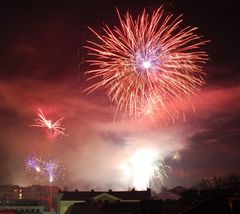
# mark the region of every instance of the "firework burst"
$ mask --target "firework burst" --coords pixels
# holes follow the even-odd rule
[[[150,187],[153,189],[161,189],[158,187],[164,185],[164,181],[168,176],[168,169],[170,169],[170,167],[164,163],[164,162],[160,155],[154,150],[147,149],[143,149],[143,150],[136,151],[131,157],[125,161],[121,163],[120,168],[123,172],[127,179],[131,180],[133,187],[137,189],[138,190],[142,190],[148,188],[146,187]]]
[[[58,180],[63,179],[64,175],[65,168],[61,164],[57,159],[49,159],[35,156],[35,155],[32,156],[27,158],[25,163],[26,165],[26,170],[34,179],[35,180],[39,182],[46,183],[44,182],[52,183]]]
[[[150,14],[144,10],[135,20],[128,11],[123,19],[118,11],[118,15],[120,23],[120,27],[115,26],[113,30],[107,25],[103,26],[103,35],[90,28],[93,33],[97,37],[98,41],[88,41],[87,48],[92,59],[87,60],[92,65],[88,73],[94,75],[88,79],[102,79],[85,90],[90,93],[100,87],[105,86],[107,94],[113,103],[117,103],[116,112],[123,112],[125,117],[137,119],[147,114],[142,109],[147,109],[147,113],[155,111],[159,109],[162,111],[168,111],[168,102],[174,99],[180,100],[184,97],[189,97],[197,91],[200,86],[204,84],[202,68],[203,64],[207,61],[208,55],[200,48],[209,41],[203,40],[195,33],[198,28],[185,27],[181,28],[182,22],[181,16],[174,18],[171,14],[167,16],[162,7]]]
[[[62,126],[62,122],[64,118],[61,118],[54,122],[52,122],[52,120],[47,119],[44,114],[41,110],[42,109],[38,109],[38,111],[37,116],[38,116],[35,120],[36,124],[30,125],[32,127],[40,127],[44,129],[47,134],[48,137],[51,138],[55,138],[60,135],[64,135],[64,130],[66,129]]]
[[[168,175],[171,170],[172,172],[172,168],[169,165],[165,164],[164,160],[163,159],[159,154],[152,162],[153,170],[149,183],[150,188],[155,192],[159,192],[164,184],[165,183],[165,179],[168,178]]]

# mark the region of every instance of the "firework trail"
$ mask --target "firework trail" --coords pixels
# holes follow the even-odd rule
[[[40,157],[34,155],[32,156],[27,158],[25,164],[26,162],[26,170],[33,178],[39,182],[45,183],[46,182],[52,183],[58,180],[59,179],[63,179],[64,175],[65,168],[61,164],[57,159],[48,159]]]
[[[164,160],[163,159],[159,154],[157,157],[155,157],[152,163],[153,167],[153,172],[150,178],[149,182],[149,186],[153,191],[153,192],[157,193],[161,191],[161,189],[165,182],[165,179],[168,178],[168,173],[173,170],[172,169],[169,165],[165,164]]]
[[[200,86],[204,84],[202,68],[203,64],[208,60],[208,54],[200,49],[209,41],[203,40],[195,33],[198,28],[182,27],[182,21],[181,16],[173,19],[173,15],[167,15],[162,7],[150,14],[144,10],[135,20],[128,11],[123,19],[117,10],[120,23],[120,27],[115,27],[112,29],[106,25],[102,27],[104,33],[102,35],[90,28],[94,35],[97,37],[98,41],[88,41],[87,48],[92,59],[87,60],[91,66],[90,70],[86,73],[93,75],[87,80],[94,79],[98,82],[87,88],[85,91],[91,92],[102,86],[106,88],[106,92],[112,102],[117,104],[116,113],[123,112],[124,117],[136,119],[158,110],[168,112],[168,102],[174,99],[181,101],[182,97],[189,97],[197,92]],[[171,111],[167,113],[171,116]]]
[[[62,122],[64,118],[61,118],[54,122],[52,122],[52,120],[47,119],[44,114],[41,110],[42,109],[38,109],[38,111],[37,116],[38,116],[35,120],[36,124],[30,125],[32,127],[39,127],[43,128],[46,132],[48,137],[51,138],[55,138],[60,135],[64,135],[64,130],[66,129],[62,126]]]
[[[45,168],[46,174],[50,183],[52,183],[55,178],[56,172],[57,174],[58,164],[57,166],[56,162],[52,161],[47,162],[45,164]]]

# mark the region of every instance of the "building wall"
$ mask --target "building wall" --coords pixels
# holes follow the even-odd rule
[[[65,214],[65,213],[69,207],[75,203],[82,203],[80,202],[84,203],[84,201],[83,201],[77,200],[79,201],[60,201],[59,206],[59,208],[57,214]]]
[[[34,185],[26,187],[22,187],[15,185],[0,185],[0,200],[37,200],[41,202],[41,205],[45,205],[47,207],[56,209],[57,205],[56,204],[57,200],[56,198],[59,191],[59,187],[55,186],[48,186]]]
[[[136,192],[133,193],[128,191],[121,193],[109,191],[110,192],[94,192],[94,194],[91,194],[92,190],[91,192],[59,192],[57,198],[58,203],[57,214],[63,214],[67,211],[70,206],[76,203],[86,203],[91,202],[96,203],[109,202],[107,203],[116,202],[120,202],[126,205],[126,206],[130,206],[131,204],[138,203],[142,200],[140,199],[143,198],[148,197],[145,199],[150,199],[150,191],[148,190],[149,191],[139,192],[140,193]],[[127,199],[129,198],[134,198],[132,199]],[[125,200],[123,199],[121,198],[125,198]],[[78,200],[75,199],[80,199]]]
[[[14,210],[18,211],[22,213],[44,213],[44,207],[42,206],[0,206],[0,210]]]
[[[60,201],[58,204],[58,209],[57,214],[65,214],[65,213],[70,206],[76,203],[85,203],[86,201],[81,200],[78,200],[74,201]],[[100,201],[104,202],[103,201],[107,200],[107,201],[111,202],[116,201],[116,200],[111,200],[109,201],[109,199],[109,198],[102,197],[95,200],[96,202]],[[123,202],[124,203],[133,203],[140,202],[140,200],[118,200],[119,201]]]
[[[11,200],[20,199],[29,199],[44,200],[48,200],[48,198],[50,194],[51,191],[55,198],[59,190],[59,187],[55,186],[46,186],[34,185],[27,187],[22,187],[15,185],[0,185],[0,199],[7,199]]]

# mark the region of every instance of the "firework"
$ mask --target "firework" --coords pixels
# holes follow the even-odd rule
[[[144,149],[145,150],[140,150],[136,152],[126,161],[121,163],[120,167],[127,179],[131,180],[133,187],[137,189],[138,190],[143,190],[151,186],[151,188],[156,187],[156,185],[163,184],[164,180],[167,176],[167,170],[165,169],[170,168],[170,167],[166,165],[160,155],[154,150]]]
[[[175,152],[172,156],[171,159],[174,161],[180,161],[181,159],[181,154],[179,152]]]
[[[165,164],[164,160],[163,159],[159,154],[157,157],[155,157],[152,163],[154,169],[152,175],[150,179],[149,186],[152,190],[156,193],[160,191],[162,186],[164,185],[166,177],[167,179],[168,177],[168,173],[173,170],[172,169],[169,165]]]
[[[35,120],[36,124],[29,126],[35,127],[39,127],[43,128],[46,132],[48,137],[51,138],[55,138],[60,135],[64,135],[64,130],[66,129],[62,126],[62,122],[64,118],[61,118],[54,122],[52,122],[52,120],[47,119],[44,114],[41,110],[42,109],[38,109],[38,111],[37,116],[38,116]]]
[[[36,157],[30,157],[26,159],[26,171],[36,180],[41,180],[41,178],[43,175],[43,171],[41,170],[42,168],[42,163],[41,159],[37,159]]]
[[[61,178],[63,178],[65,169],[57,159],[49,159],[35,156],[35,155],[32,156],[27,158],[26,161],[26,171],[36,180],[43,183],[46,182],[52,183],[57,180]]]
[[[51,183],[54,181],[56,173],[57,173],[58,165],[55,163],[57,162],[51,161],[47,162],[46,161],[45,166],[46,174],[48,178],[48,181]]]
[[[135,20],[128,11],[123,19],[117,10],[120,23],[120,27],[115,26],[112,30],[108,25],[102,26],[103,34],[99,34],[94,30],[90,28],[93,33],[97,37],[98,41],[88,41],[87,48],[92,59],[87,60],[92,67],[86,72],[93,75],[87,80],[94,79],[99,80],[85,90],[91,92],[102,86],[106,88],[106,92],[112,102],[117,103],[116,112],[123,112],[126,117],[133,118],[138,118],[157,110],[168,111],[168,103],[174,99],[181,100],[182,97],[189,97],[197,92],[200,86],[204,84],[202,68],[203,64],[207,61],[208,55],[200,48],[209,41],[203,40],[195,33],[198,28],[182,27],[182,21],[181,16],[175,18],[170,14],[166,14],[162,7],[150,14],[144,10]]]

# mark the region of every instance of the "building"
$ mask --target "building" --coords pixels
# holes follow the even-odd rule
[[[44,212],[44,206],[42,205],[40,205],[39,201],[35,200],[1,200],[0,203],[0,213],[7,213],[12,212],[19,213],[24,214],[22,213],[35,214],[43,214]]]
[[[78,203],[78,205],[83,204],[87,204],[91,203],[93,204],[100,203],[98,204],[108,203],[108,204],[116,202],[121,202],[121,204],[140,203],[140,201],[146,200],[150,200],[151,198],[151,191],[152,190],[148,189],[145,191],[134,191],[136,190],[128,191],[114,191],[110,190],[106,192],[91,190],[93,191],[85,191],[63,192],[59,192],[58,203],[58,208],[57,213],[60,214],[64,214],[68,209],[71,205]]]
[[[17,185],[0,185],[0,200],[7,201],[11,201],[22,200],[27,201],[36,200],[38,201],[47,208],[52,208],[52,209],[56,208],[56,197],[60,189],[59,187],[55,186],[48,186],[34,185],[26,187],[22,187]]]
[[[55,195],[59,192],[60,188],[56,186],[48,186],[34,185],[26,187],[22,187],[17,185],[0,185],[0,200],[3,199],[15,200],[19,199],[23,199],[42,200],[48,200],[49,195],[50,193],[54,195]]]
[[[166,190],[158,194],[153,197],[154,200],[160,200],[164,201],[169,200],[178,200],[182,197],[178,195],[169,191],[166,191]]]
[[[67,209],[66,214],[84,214],[88,213],[93,214],[141,214],[145,213],[150,214],[161,214],[162,212],[162,208],[163,202],[161,201],[147,200],[142,200],[144,201],[136,202],[132,202],[128,203],[119,201],[111,202],[112,203],[106,202],[85,203],[76,203],[72,205]]]
[[[182,193],[187,190],[185,187],[181,186],[177,186],[173,188],[168,191],[171,192],[177,195],[181,196]]]
[[[0,185],[0,200],[4,199],[8,199],[15,200],[20,199],[21,195],[20,187],[17,185]]]

